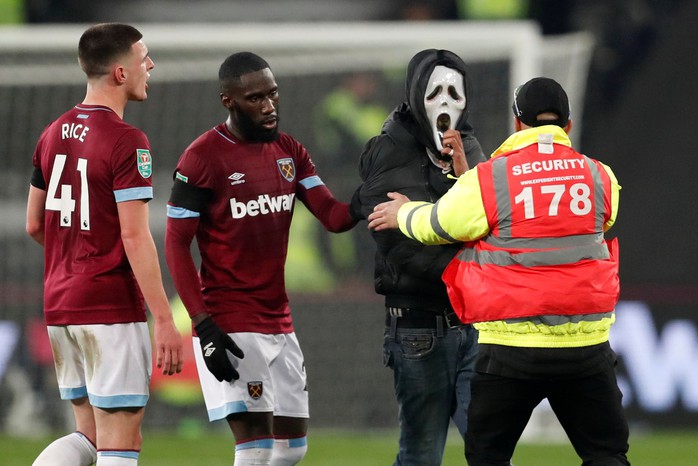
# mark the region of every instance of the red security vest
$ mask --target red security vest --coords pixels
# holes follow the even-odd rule
[[[451,262],[442,275],[454,308],[463,323],[483,322],[546,315],[572,315],[610,312],[615,308],[619,295],[617,239],[606,243],[602,228],[611,215],[611,180],[601,164],[562,144],[553,144],[554,153],[539,153],[539,145],[534,143],[521,149],[506,153],[478,166],[478,178],[490,230],[486,237],[467,244]]]

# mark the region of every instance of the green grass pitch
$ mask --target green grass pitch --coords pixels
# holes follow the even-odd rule
[[[316,430],[309,433],[309,450],[301,466],[384,466],[393,463],[398,437],[396,431],[375,431],[355,432]],[[143,466],[232,466],[233,438],[221,430],[211,430],[195,436],[190,436],[158,432],[145,432],[143,449],[138,463]],[[666,431],[649,434],[636,434],[631,437],[629,458],[633,466],[698,466],[698,430],[692,431]],[[550,444],[520,443],[512,461],[517,466],[550,466],[579,465],[580,461],[568,443]],[[4,466],[25,466],[31,464],[34,458],[51,439],[34,439],[16,438],[5,435],[0,437],[0,463]],[[455,435],[450,435],[442,465],[465,465],[462,444]]]

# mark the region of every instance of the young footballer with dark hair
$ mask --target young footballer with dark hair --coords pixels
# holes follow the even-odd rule
[[[250,52],[241,52],[229,56],[221,65],[219,73],[221,102],[228,112],[227,120],[198,137],[182,154],[174,174],[174,184],[168,206],[166,257],[178,291],[195,327],[194,345],[198,370],[210,421],[226,419],[236,439],[234,466],[261,465],[285,466],[299,463],[307,450],[308,395],[303,355],[295,335],[284,280],[284,270],[294,204],[298,199],[332,232],[346,231],[356,224],[348,205],[337,201],[319,177],[307,151],[298,141],[278,129],[279,90],[272,71],[264,59]],[[195,238],[201,258],[199,273],[189,248]]]
[[[77,431],[53,442],[36,459],[34,466],[99,466],[133,466],[137,464],[142,441],[140,428],[148,398],[151,370],[151,340],[146,317],[146,303],[154,319],[154,339],[157,367],[169,375],[181,372],[183,359],[181,337],[176,329],[162,283],[156,248],[149,229],[147,203],[153,196],[150,145],[144,133],[122,120],[127,101],[144,101],[147,97],[147,81],[154,64],[138,30],[126,24],[107,23],[86,29],[79,42],[79,62],[87,77],[87,92],[84,100],[48,126],[39,139],[33,158],[34,167],[27,207],[27,233],[45,249],[44,312],[54,357],[61,398],[72,402]]]

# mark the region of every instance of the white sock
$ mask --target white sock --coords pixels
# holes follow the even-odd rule
[[[89,466],[95,463],[97,456],[96,448],[81,432],[74,432],[54,441],[43,450],[33,463],[32,466]]]
[[[137,466],[138,462],[139,452],[131,450],[127,450],[123,451],[119,450],[102,450],[97,452],[97,459],[96,466]]]
[[[269,438],[263,438],[237,444],[235,450],[235,458],[233,466],[269,466],[272,455],[273,439]]]
[[[272,458],[270,466],[294,466],[302,460],[307,451],[307,437],[304,436],[300,438],[284,439],[275,439]]]

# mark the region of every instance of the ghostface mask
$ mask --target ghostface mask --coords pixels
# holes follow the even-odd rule
[[[454,128],[466,105],[463,76],[457,71],[442,65],[435,67],[431,74],[425,91],[424,104],[427,118],[431,127],[435,144],[439,151],[443,148],[442,141],[443,133],[450,128]],[[436,153],[437,157],[442,155]]]

